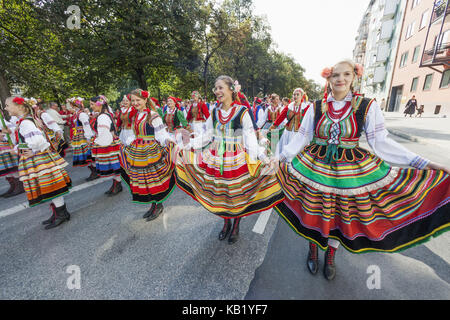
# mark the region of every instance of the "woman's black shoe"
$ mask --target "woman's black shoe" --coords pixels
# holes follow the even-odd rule
[[[336,274],[336,267],[334,259],[335,257],[335,253],[337,249],[330,246],[329,246],[325,254],[325,261],[324,270],[323,268],[324,275],[327,280],[332,280],[335,278]]]
[[[235,218],[234,221],[231,233],[229,238],[228,241],[229,244],[233,244],[237,242],[239,238],[239,226],[241,218]]]
[[[120,181],[113,180],[113,186],[111,192],[107,195],[110,196],[110,197],[116,195],[122,191],[123,190],[122,185]]]
[[[148,216],[146,221],[151,221],[157,218],[163,211],[163,205],[161,204],[156,204],[156,206],[152,214]]]
[[[65,222],[70,220],[70,215],[67,211],[65,203],[62,207],[55,208],[54,214],[54,218],[55,217],[53,221],[45,227],[46,230],[54,228]]]
[[[308,269],[313,275],[317,274],[318,270],[318,249],[317,245],[311,242],[309,244],[309,251],[307,261],[307,265]]]
[[[150,208],[143,216],[144,219],[146,219],[152,214],[153,214],[154,211],[156,207],[156,204],[154,203],[152,203]]]
[[[229,234],[229,231],[230,233],[232,223],[231,223],[230,219],[224,219],[224,225],[222,230],[219,234],[219,237],[218,237],[220,241],[224,240]]]

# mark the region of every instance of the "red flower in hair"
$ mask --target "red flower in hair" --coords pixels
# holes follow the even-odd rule
[[[141,95],[143,98],[148,98],[149,96],[149,92],[147,91],[142,90]]]
[[[24,104],[25,100],[24,98],[19,97],[15,97],[12,101],[17,104],[22,105]]]

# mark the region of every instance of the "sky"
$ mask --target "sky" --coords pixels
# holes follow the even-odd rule
[[[358,27],[367,8],[370,0],[253,0],[254,14],[266,16],[271,29],[272,38],[277,45],[277,51],[292,55],[296,61],[304,68],[306,78],[314,80],[321,85],[324,81],[320,74],[324,67],[330,67],[340,60],[352,58]]]

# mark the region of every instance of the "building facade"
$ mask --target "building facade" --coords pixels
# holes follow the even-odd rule
[[[359,29],[353,56],[355,62],[362,64],[365,71],[363,77],[357,85],[355,89],[365,96],[369,96],[375,98],[381,103],[383,99],[387,102],[389,95],[402,26],[407,0],[371,0],[362,20]]]
[[[417,100],[419,107],[424,106],[424,115],[450,115],[450,42],[450,18],[448,0],[408,0],[401,32],[388,102],[388,111],[403,112],[407,101],[414,95]]]

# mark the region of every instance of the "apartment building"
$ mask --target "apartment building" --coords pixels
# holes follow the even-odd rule
[[[353,55],[355,62],[362,64],[365,71],[363,76],[359,83],[356,85],[355,89],[366,96],[376,98],[380,103],[383,99],[387,100],[390,91],[392,78],[400,36],[407,0],[371,0],[361,22],[356,39],[356,44]]]
[[[408,100],[415,94],[419,106],[424,106],[424,114],[450,115],[450,41],[449,37],[450,31],[450,9],[448,0],[407,0],[406,9],[401,31],[394,67],[391,87],[388,102],[388,111],[403,112]]]

